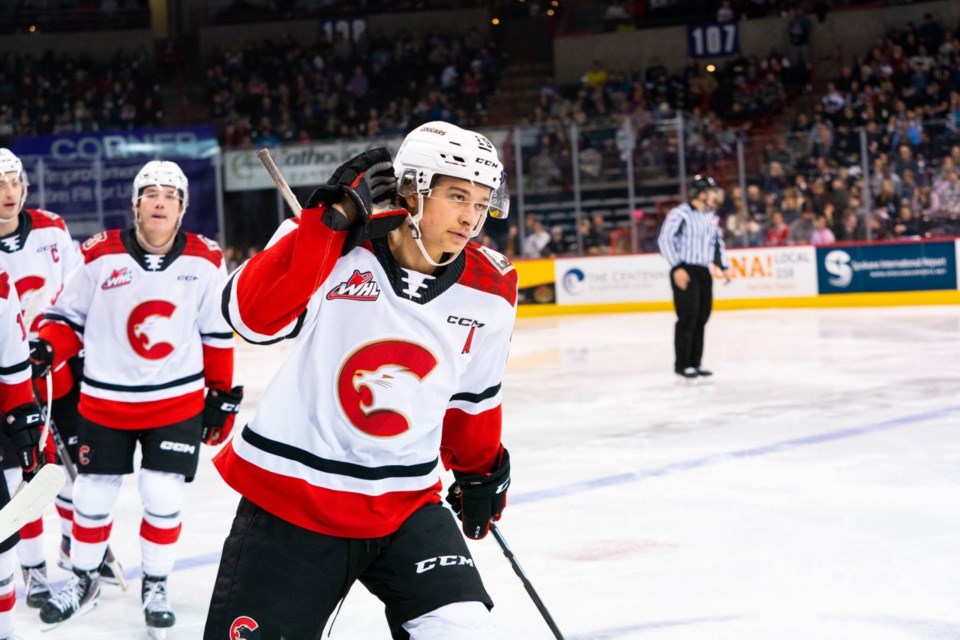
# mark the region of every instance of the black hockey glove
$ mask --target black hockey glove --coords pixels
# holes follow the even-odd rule
[[[482,539],[488,533],[490,520],[499,520],[502,512],[506,505],[506,495],[510,482],[510,472],[509,455],[506,449],[501,446],[500,452],[491,472],[483,475],[469,475],[453,471],[456,481],[450,486],[446,500],[461,521],[464,534],[471,539]]]
[[[10,440],[24,475],[24,479],[29,479],[37,470],[40,463],[39,450],[39,442],[42,419],[40,411],[36,404],[29,403],[13,408],[3,419],[3,430]]]
[[[30,353],[29,357],[32,369],[32,378],[41,378],[49,374],[53,364],[54,355],[52,346],[48,341],[40,338],[29,341]]]
[[[202,417],[202,423],[203,427],[201,439],[207,445],[219,445],[227,439],[231,431],[243,397],[243,386],[235,386],[230,392],[214,389],[209,389],[205,401],[205,406]]]
[[[368,240],[384,236],[404,222],[408,212],[399,206],[375,213],[373,205],[392,205],[397,193],[397,183],[389,151],[382,146],[357,155],[338,168],[327,183],[315,190],[308,200],[305,209],[315,209],[321,204],[328,205],[322,220],[333,230],[349,230],[341,255],[345,255],[355,247]],[[345,196],[350,199],[357,213],[357,219],[352,221],[331,206],[341,200]]]

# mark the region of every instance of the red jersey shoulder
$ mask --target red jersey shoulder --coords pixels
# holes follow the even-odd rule
[[[40,229],[53,227],[66,230],[66,225],[63,219],[55,213],[40,209],[28,209],[27,212],[31,219],[33,229]]]
[[[126,253],[126,249],[123,244],[120,234],[120,230],[115,229],[101,232],[87,239],[81,246],[81,252],[84,258],[84,263],[89,264],[99,258],[108,255]]]
[[[216,242],[202,235],[189,232],[185,232],[187,239],[187,243],[183,255],[203,258],[209,260],[215,267],[219,268],[222,262],[223,258],[221,249]]]
[[[516,270],[510,261],[500,253],[474,242],[469,242],[465,249],[465,265],[464,270],[459,280],[459,284],[503,298],[513,307],[516,303],[518,278]]]

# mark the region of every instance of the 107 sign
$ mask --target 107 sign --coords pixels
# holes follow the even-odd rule
[[[737,23],[723,23],[725,24],[688,25],[688,47],[689,55],[696,58],[705,57],[716,57],[727,56],[739,51],[739,36]]]

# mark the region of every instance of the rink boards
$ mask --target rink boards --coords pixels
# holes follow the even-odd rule
[[[806,246],[739,249],[727,251],[732,280],[728,285],[715,274],[714,309],[886,306],[960,303],[957,266],[960,261],[960,239],[898,242],[837,244],[820,247]],[[673,310],[668,264],[658,254],[623,256],[599,256],[516,261],[520,284],[520,316]]]

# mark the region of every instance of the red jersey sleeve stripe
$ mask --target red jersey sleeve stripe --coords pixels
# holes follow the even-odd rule
[[[234,361],[232,348],[218,348],[203,344],[204,381],[206,387],[224,391],[229,391],[232,387]]]
[[[448,408],[445,414],[441,442],[441,457],[446,468],[470,474],[485,473],[492,468],[500,448],[502,417],[501,405],[497,406],[477,414],[470,414],[455,408]]]

